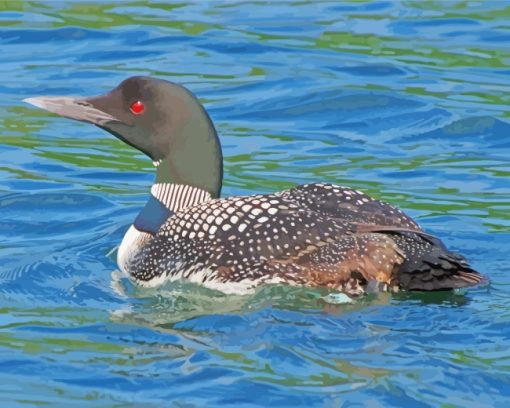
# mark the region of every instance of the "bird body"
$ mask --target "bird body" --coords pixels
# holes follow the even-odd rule
[[[134,223],[125,237],[118,253],[118,265],[141,286],[156,286],[168,280],[186,279],[226,293],[247,293],[262,284],[279,283],[317,287],[326,287],[353,295],[363,294],[368,282],[377,282],[377,289],[394,290],[401,286],[403,267],[406,261],[429,258],[431,265],[421,264],[416,266],[415,276],[409,279],[409,286],[415,289],[429,290],[464,286],[477,282],[478,275],[465,266],[462,272],[461,259],[451,258],[453,267],[443,269],[441,257],[454,257],[434,241],[410,218],[397,208],[372,198],[359,191],[330,184],[317,183],[304,185],[272,194],[213,199],[206,193],[198,191],[187,193],[200,198],[179,206],[179,193],[164,195],[162,185],[152,187],[152,196],[173,213],[156,230],[150,231]],[[181,186],[171,185],[174,191],[182,190]],[[441,248],[435,260],[433,252]]]
[[[94,98],[81,99],[63,98],[30,98],[28,102],[67,117],[95,124],[148,155],[155,163],[157,176],[148,201],[124,237],[118,252],[118,266],[140,286],[155,286],[169,280],[186,279],[226,293],[247,293],[262,284],[281,283],[333,289],[352,295],[359,295],[375,290],[445,290],[470,286],[484,282],[485,278],[469,266],[464,258],[447,250],[440,240],[424,232],[417,223],[397,208],[353,189],[324,183],[307,184],[271,194],[219,198],[223,173],[221,148],[215,129],[205,110],[190,92],[170,82],[144,77],[131,77],[107,94]]]

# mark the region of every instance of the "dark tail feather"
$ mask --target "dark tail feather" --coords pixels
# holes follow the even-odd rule
[[[472,270],[470,271],[463,271],[459,272],[457,280],[460,282],[465,282],[465,286],[471,286],[481,284],[485,284],[487,283],[487,279],[477,271]]]
[[[439,242],[429,244],[426,250],[414,252],[414,257],[408,252],[406,255],[407,260],[400,266],[398,274],[398,283],[401,288],[408,290],[428,291],[443,290],[448,290],[469,287],[481,284],[487,283],[487,279],[482,274],[471,268],[463,257],[457,254],[450,252]],[[404,252],[407,252],[404,244],[404,248]]]

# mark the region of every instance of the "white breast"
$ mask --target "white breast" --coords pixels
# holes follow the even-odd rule
[[[129,267],[131,263],[134,256],[138,253],[141,248],[145,245],[152,239],[152,235],[138,230],[132,225],[130,227],[124,236],[117,253],[117,263],[121,271],[126,274],[129,274]]]

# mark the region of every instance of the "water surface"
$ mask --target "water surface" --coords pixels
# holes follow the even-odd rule
[[[505,406],[510,397],[510,284],[508,256],[510,249],[510,8],[507,2],[285,2],[69,2],[5,1],[0,4],[0,398],[2,407],[61,406],[205,406],[482,407]],[[130,75],[150,75],[182,83],[198,95],[214,119],[224,147],[225,175],[223,195],[269,192],[306,182],[325,181],[352,186],[400,206],[454,250],[461,251],[492,280],[490,288],[476,288],[461,296],[447,293],[381,296],[342,306],[325,303],[322,292],[271,286],[249,297],[226,296],[188,283],[144,292],[115,277],[115,247],[145,201],[154,176],[151,162],[139,153],[95,127],[58,118],[24,104],[22,98],[41,95],[93,95],[105,92]]]

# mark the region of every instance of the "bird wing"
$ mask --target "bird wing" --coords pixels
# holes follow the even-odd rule
[[[420,227],[412,218],[408,216],[399,209],[390,204],[373,198],[362,192],[350,188],[337,186],[332,184],[316,183],[297,186],[288,190],[283,191],[280,195],[295,203],[302,208],[306,208],[318,214],[332,218],[340,219],[353,224],[391,228],[402,228],[408,230],[421,231]]]

